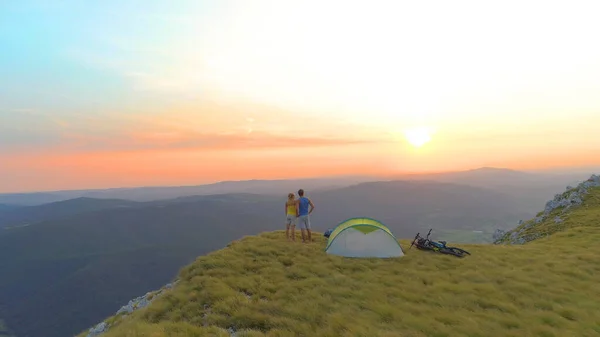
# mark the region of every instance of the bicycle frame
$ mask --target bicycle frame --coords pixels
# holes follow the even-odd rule
[[[462,254],[466,254],[470,255],[470,253],[462,249],[455,247],[448,247],[446,241],[440,240],[439,242],[433,241],[429,239],[432,229],[430,229],[425,238],[421,237],[419,231],[413,240],[409,249],[410,250],[414,244],[418,249],[425,250],[429,250],[445,254],[450,254],[458,256],[455,250],[458,250],[462,252],[460,257],[462,257]]]

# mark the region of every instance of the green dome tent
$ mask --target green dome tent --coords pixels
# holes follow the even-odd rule
[[[365,258],[370,257],[384,258],[405,256],[399,243],[389,229],[383,224],[377,220],[365,217],[358,217],[356,218],[351,218],[339,224],[330,234],[325,250],[327,254],[349,257],[361,257]]]

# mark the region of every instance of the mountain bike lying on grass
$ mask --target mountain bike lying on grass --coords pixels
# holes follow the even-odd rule
[[[416,235],[409,249],[410,250],[414,244],[418,249],[425,250],[429,250],[440,253],[445,254],[453,255],[459,257],[464,257],[466,253],[468,255],[472,255],[467,251],[457,247],[450,247],[446,246],[446,241],[439,240],[439,242],[433,241],[429,239],[432,229],[430,229],[425,239],[420,236],[420,232],[416,234]]]

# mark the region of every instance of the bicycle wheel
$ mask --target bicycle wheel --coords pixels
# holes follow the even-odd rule
[[[472,255],[469,252],[463,249],[456,247],[447,247],[447,248],[459,253],[463,254]]]
[[[442,248],[444,249],[440,249],[439,252],[444,254],[453,255],[459,257],[464,257],[465,255],[465,254],[459,251],[455,251],[456,248]]]

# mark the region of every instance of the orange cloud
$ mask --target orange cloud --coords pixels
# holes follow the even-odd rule
[[[0,191],[39,190],[46,190],[72,188],[100,188],[149,185],[197,184],[221,180],[238,179],[264,179],[302,177],[321,175],[371,173],[386,170],[383,165],[377,164],[376,157],[382,155],[376,152],[372,156],[365,148],[366,144],[356,144],[340,147],[335,141],[315,139],[309,140],[311,146],[292,148],[288,147],[295,145],[293,139],[275,139],[275,143],[281,146],[262,148],[262,143],[243,148],[227,143],[208,149],[194,149],[126,151],[110,151],[74,154],[54,153],[15,156],[9,159],[11,164],[0,168],[0,175],[6,175],[16,178],[2,183]]]
[[[289,136],[273,135],[265,132],[256,132],[244,134],[208,134],[188,132],[142,132],[129,134],[133,144],[142,144],[145,146],[155,148],[170,148],[175,149],[179,148],[194,149],[221,150],[238,150],[260,148],[286,148],[309,147],[318,147],[336,145],[340,146],[345,145],[371,143],[375,143],[376,141],[351,138],[315,137]]]

